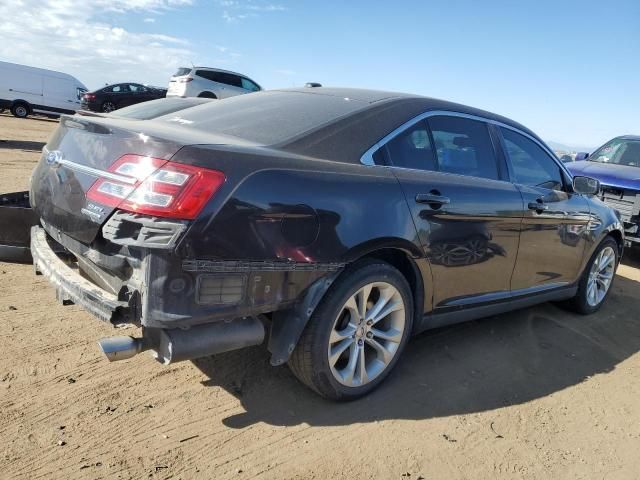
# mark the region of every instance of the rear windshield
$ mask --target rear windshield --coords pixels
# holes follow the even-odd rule
[[[188,75],[191,71],[191,69],[189,68],[178,68],[177,72],[173,75],[176,76],[181,76]]]
[[[216,101],[212,99],[194,97],[196,98],[165,98],[144,102],[120,109],[110,115],[114,116],[134,119],[145,120],[151,119],[172,113],[201,104]]]
[[[202,131],[234,136],[263,145],[272,145],[280,143],[368,106],[366,102],[343,97],[297,92],[286,92],[271,91],[246,94],[216,101],[184,111],[178,115],[164,116],[157,120],[172,122]]]

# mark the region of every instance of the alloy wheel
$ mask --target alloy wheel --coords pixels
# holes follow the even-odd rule
[[[334,378],[341,384],[351,387],[359,387],[372,381],[386,369],[394,358],[403,338],[406,322],[405,304],[399,291],[387,282],[374,282],[363,286],[350,297],[341,309],[332,327],[328,348],[329,365]]]
[[[115,105],[111,102],[105,102],[102,107],[102,111],[106,113],[107,113],[111,112],[115,110]]]
[[[608,291],[612,282],[615,271],[615,266],[616,256],[612,247],[606,246],[596,257],[591,268],[587,284],[587,302],[590,306],[594,307],[598,305],[602,302]]]

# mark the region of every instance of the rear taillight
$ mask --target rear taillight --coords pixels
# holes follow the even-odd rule
[[[190,77],[183,77],[178,79],[178,82],[182,83],[186,83],[191,81],[194,79]]]
[[[146,156],[127,154],[122,157],[109,168],[109,174],[98,179],[87,192],[87,199],[112,207],[127,211],[156,216],[180,219],[194,219],[199,213],[207,202],[225,181],[225,175],[220,171],[176,163]]]
[[[96,98],[96,95],[94,94],[88,93],[83,95],[84,99],[88,100],[92,100]]]

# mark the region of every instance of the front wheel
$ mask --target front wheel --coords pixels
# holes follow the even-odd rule
[[[375,260],[367,260],[354,265],[344,272],[329,290],[312,316],[293,353],[289,363],[291,369],[297,378],[324,397],[336,400],[351,400],[367,394],[379,385],[394,367],[409,338],[412,329],[413,303],[410,287],[402,274],[386,262]]]
[[[610,292],[618,263],[619,251],[617,242],[612,237],[606,237],[595,251],[586,267],[580,280],[577,295],[566,304],[570,309],[582,314],[590,314],[599,310]]]

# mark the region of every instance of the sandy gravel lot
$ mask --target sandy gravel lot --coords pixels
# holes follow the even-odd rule
[[[101,336],[136,332],[132,330],[116,331],[74,306],[57,305],[52,288],[27,265],[0,264],[0,479],[152,478],[157,479],[283,479],[372,478],[405,480],[460,479],[638,479],[640,472],[640,254],[628,254],[618,273],[610,301],[598,314],[588,317],[575,316],[549,304],[425,334],[413,339],[393,376],[373,395],[354,403],[338,405],[321,400],[297,382],[286,367],[270,368],[267,354],[259,348],[221,355],[216,358],[164,367],[145,355],[113,365],[102,358],[95,340]],[[31,170],[57,121],[0,117],[0,149],[0,193],[26,188]]]

